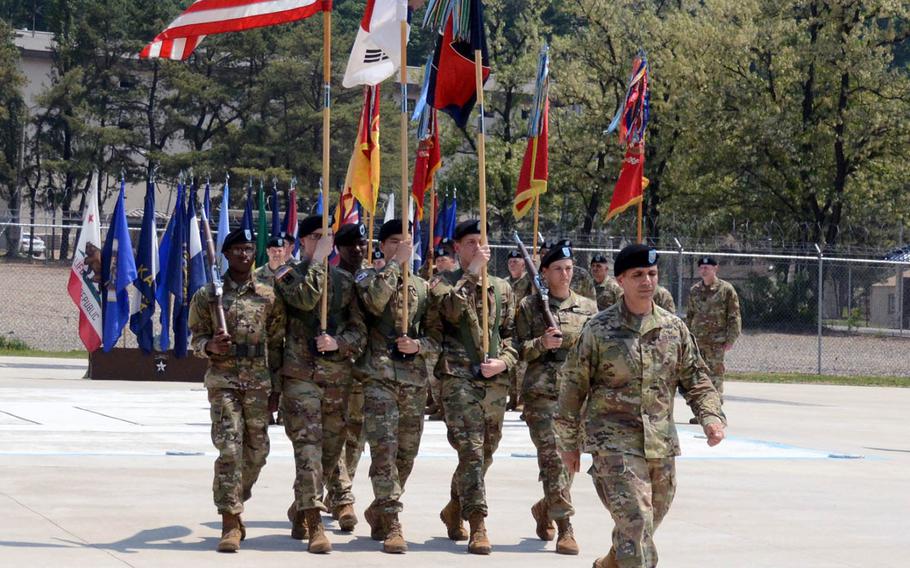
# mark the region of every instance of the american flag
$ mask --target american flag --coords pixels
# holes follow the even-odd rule
[[[332,11],[332,0],[197,0],[141,51],[140,58],[162,58],[176,60],[186,60],[206,35],[241,31],[250,29],[287,23],[306,18],[320,11]]]

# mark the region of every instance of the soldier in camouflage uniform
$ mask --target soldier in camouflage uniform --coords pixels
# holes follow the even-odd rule
[[[580,266],[575,266],[571,289],[582,296],[595,300],[597,299],[594,280],[589,272],[584,268]],[[540,247],[540,257],[543,258],[552,248],[561,248],[565,247],[572,248],[571,240],[567,239],[562,239],[552,243],[545,240]]]
[[[507,264],[509,275],[506,280],[512,288],[513,298],[517,309],[523,298],[531,293],[532,287],[530,277],[526,270],[523,257],[518,250],[511,250],[508,254]],[[515,366],[510,369],[510,384],[506,411],[513,411],[519,410],[520,404],[520,382],[524,376],[527,365],[525,361],[519,360]]]
[[[558,532],[556,551],[562,554],[578,554],[579,550],[575,540],[569,518],[574,512],[570,492],[573,474],[567,470],[558,453],[555,436],[554,420],[557,410],[557,377],[569,352],[573,348],[585,323],[597,313],[597,303],[570,290],[573,267],[572,252],[567,248],[553,248],[541,261],[541,274],[549,290],[548,307],[559,327],[550,327],[547,322],[541,296],[536,294],[525,297],[517,310],[515,344],[520,356],[528,365],[522,385],[523,415],[537,450],[539,469],[539,479],[543,482],[544,497],[531,508],[538,537],[548,541],[554,538],[553,521],[557,524]]]
[[[380,250],[374,250],[372,256],[372,267],[377,270],[381,270],[385,265],[386,263],[384,255]]]
[[[424,356],[427,363],[429,378],[429,388],[428,405],[426,411],[431,421],[439,421],[444,420],[444,410],[441,400],[441,384],[434,372],[435,366],[438,360],[438,353],[431,353]],[[457,270],[458,266],[453,243],[449,238],[443,238],[434,251],[435,274],[440,274]]]
[[[593,317],[584,328],[575,349],[571,351],[560,376],[559,411],[556,423],[560,453],[569,471],[579,471],[581,450],[593,455],[591,473],[598,495],[615,520],[610,553],[594,562],[594,568],[654,568],[659,560],[652,537],[668,510],[675,494],[675,456],[681,452],[673,418],[674,396],[679,383],[687,388],[686,400],[696,413],[711,447],[724,439],[725,420],[718,395],[701,360],[695,340],[680,319],[652,303],[658,275],[656,251],[642,244],[625,247],[617,256],[613,271],[624,291],[622,301]]]
[[[245,537],[245,529],[240,516],[269,453],[268,418],[276,405],[279,391],[278,371],[282,362],[283,337],[285,332],[285,311],[283,302],[277,298],[271,285],[252,278],[251,270],[256,251],[251,231],[235,230],[226,237],[222,249],[230,265],[223,284],[223,303],[227,330],[217,329],[214,289],[211,285],[201,288],[192,298],[188,321],[195,355],[210,359],[204,381],[210,403],[212,441],[220,453],[215,462],[213,489],[215,505],[222,516],[222,536],[217,548],[219,552],[235,552]]]
[[[348,532],[353,530],[358,520],[353,506],[355,502],[353,490],[353,481],[365,443],[363,408],[364,400],[363,382],[365,375],[354,365],[352,369],[353,382],[347,410],[344,446],[337,465],[327,475],[326,485],[327,489],[325,504],[331,510],[333,518],[338,521],[340,530]],[[339,258],[338,268],[347,272],[353,277],[363,267],[367,249],[366,228],[362,223],[351,223],[341,227],[334,237],[334,242]]]
[[[618,300],[622,293],[622,289],[616,281],[614,277],[608,273],[609,267],[609,261],[605,255],[598,253],[593,256],[591,262],[591,272],[595,285],[595,291],[598,309],[603,310],[614,304]]]
[[[256,280],[273,288],[275,271],[279,269],[286,261],[289,257],[286,253],[286,239],[281,236],[271,236],[267,242],[267,247],[268,263],[255,269],[253,275]],[[269,412],[268,424],[277,424],[273,415],[274,409]],[[277,422],[280,422],[280,414]]]
[[[459,463],[452,480],[451,499],[440,515],[447,528],[449,539],[460,540],[466,538],[462,520],[467,519],[470,524],[469,553],[490,554],[491,548],[484,521],[488,511],[484,479],[502,435],[502,429],[508,386],[508,369],[516,363],[516,353],[512,344],[514,310],[511,289],[504,280],[490,276],[486,293],[479,293],[482,269],[489,262],[490,250],[480,239],[480,223],[474,220],[460,222],[455,231],[456,250],[462,268],[454,272],[442,273],[430,285],[431,309],[439,311],[443,321],[442,351],[435,372],[441,380],[449,442],[458,451]],[[482,329],[482,301],[488,302],[490,329]],[[489,354],[482,353],[482,333],[489,333]]]
[[[708,368],[710,377],[717,391],[723,396],[724,356],[725,352],[730,350],[741,332],[741,318],[738,294],[731,284],[717,277],[717,261],[710,257],[703,257],[698,260],[698,268],[701,281],[692,286],[688,299],[686,314],[686,322],[696,339],[702,356]]]
[[[362,359],[365,373],[365,432],[370,445],[371,462],[370,473],[375,499],[364,514],[371,527],[371,537],[383,541],[383,552],[402,553],[408,550],[398,516],[403,508],[401,497],[418,452],[423,426],[423,414],[427,391],[426,354],[438,352],[442,333],[442,325],[437,311],[429,309],[428,282],[417,275],[410,275],[408,281],[408,328],[406,336],[401,334],[402,268],[410,260],[413,249],[411,240],[404,234],[401,219],[394,219],[383,224],[379,233],[380,246],[389,262],[380,272],[371,268],[362,270],[355,277],[357,293],[363,305],[367,319],[368,339],[366,351]]]
[[[281,370],[282,384],[281,408],[286,432],[294,448],[296,471],[294,487],[295,499],[287,513],[292,523],[292,537],[299,539],[309,537],[308,550],[314,554],[332,551],[321,520],[320,512],[327,510],[322,501],[325,474],[337,464],[344,442],[346,409],[352,385],[351,362],[363,349],[366,330],[354,290],[353,276],[335,267],[330,267],[327,275],[325,261],[333,246],[332,235],[322,235],[321,216],[309,216],[300,223],[301,261],[276,273],[276,290],[287,306],[288,318],[283,366]],[[322,292],[328,285],[328,330],[320,330],[320,311]]]

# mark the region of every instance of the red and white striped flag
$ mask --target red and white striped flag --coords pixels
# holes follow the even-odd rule
[[[309,17],[319,12],[332,10],[332,0],[197,0],[141,51],[140,58],[162,58],[176,60],[186,60],[206,35],[240,31],[292,22]]]
[[[69,294],[79,311],[79,335],[88,352],[93,352],[102,346],[102,316],[100,291],[101,269],[101,251],[103,243],[101,239],[97,189],[96,185],[92,181],[84,210],[83,223],[76,249],[67,288]]]

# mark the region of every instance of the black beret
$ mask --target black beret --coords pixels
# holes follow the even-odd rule
[[[633,268],[651,267],[657,265],[659,256],[654,248],[641,244],[633,244],[627,246],[620,251],[616,257],[614,265],[614,276],[618,276],[627,270]]]
[[[707,265],[716,266],[718,265],[717,261],[713,258],[709,256],[705,256],[698,259],[697,264],[698,266]]]
[[[469,235],[481,234],[481,225],[479,220],[475,219],[463,221],[457,224],[454,231],[454,240],[458,241]]]
[[[373,251],[372,256],[373,260],[379,260],[384,259],[384,254],[382,251],[377,249]]]
[[[366,239],[366,227],[361,223],[354,223],[343,225],[334,236],[334,244],[337,246],[357,246],[362,239]]]
[[[512,259],[515,258],[519,259],[523,259],[523,257],[521,253],[517,250],[513,250],[515,249],[509,251],[508,255],[508,259]]]
[[[553,242],[545,240],[544,240],[540,242],[539,247],[539,251],[548,250],[552,248],[553,248]]]
[[[267,244],[267,248],[278,247],[283,247],[285,244],[285,239],[281,236],[273,236],[269,238]]]
[[[608,258],[604,255],[600,253],[594,254],[591,260],[591,264],[600,263],[608,264],[609,262]]]
[[[255,243],[255,237],[252,231],[248,229],[238,228],[228,233],[222,245],[221,253],[225,253],[232,246],[242,244]]]
[[[312,233],[322,228],[322,215],[311,215],[300,221],[299,226],[298,237],[303,238]],[[333,223],[330,218],[329,225]]]
[[[554,262],[566,259],[573,259],[571,247],[563,244],[566,243],[571,244],[567,239],[566,241],[557,243],[554,247],[550,249],[541,261],[541,268],[545,268]]]
[[[380,228],[378,239],[381,243],[387,239],[395,235],[399,235],[404,233],[401,219],[392,219],[382,224]],[[409,221],[408,229],[411,229],[413,224]]]
[[[434,257],[447,257],[454,258],[455,256],[454,245],[452,241],[447,238],[443,238],[438,245],[434,248]]]

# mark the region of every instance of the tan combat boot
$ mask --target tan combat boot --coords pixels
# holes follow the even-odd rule
[[[618,564],[615,557],[615,552],[612,547],[609,554],[596,560],[593,564],[593,568],[619,568]]]
[[[240,534],[240,539],[241,541],[245,540],[246,536],[246,528],[244,524],[240,515],[237,515],[237,519],[239,524]]]
[[[460,505],[457,500],[451,499],[440,514],[440,518],[447,528],[448,538],[454,541],[459,541],[466,540],[468,536],[463,524],[461,517],[461,512]]]
[[[579,555],[579,548],[574,536],[573,528],[568,518],[557,520],[558,536],[556,546],[556,550],[557,554],[574,555]]]
[[[393,554],[399,554],[407,552],[408,547],[403,535],[401,525],[397,513],[393,513],[384,515],[384,523],[388,528],[387,534],[383,544],[383,552]]]
[[[552,541],[555,537],[555,530],[552,521],[549,520],[548,513],[548,509],[545,501],[541,499],[532,506],[531,513],[536,523],[536,534],[541,540],[548,541]]]
[[[372,504],[365,510],[364,515],[366,520],[370,526],[371,530],[371,539],[378,541],[384,541],[386,538],[387,529],[384,516]]]
[[[306,540],[308,537],[308,533],[304,513],[301,511],[297,511],[295,504],[292,504],[287,511],[287,517],[291,524],[291,538],[298,540]]]
[[[468,546],[468,552],[473,554],[488,555],[491,553],[491,545],[486,533],[485,522],[483,514],[479,512],[473,512],[469,518],[470,530],[470,538]]]
[[[235,552],[239,550],[240,546],[241,534],[238,515],[227,513],[222,513],[222,535],[217,547],[217,552]]]
[[[357,517],[352,504],[345,504],[334,507],[333,512],[333,517],[339,522],[339,527],[342,531],[349,532],[353,531],[358,521]]]
[[[321,518],[321,511],[317,508],[308,509],[304,512],[309,535],[308,552],[320,554],[331,552],[332,548],[331,544],[326,534]]]

